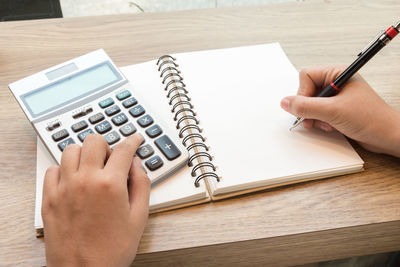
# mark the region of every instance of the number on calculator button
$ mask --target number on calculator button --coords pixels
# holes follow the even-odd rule
[[[131,135],[137,131],[136,127],[131,123],[129,123],[123,126],[119,129],[122,135],[127,136]]]
[[[109,145],[111,145],[119,141],[120,139],[120,137],[116,131],[113,131],[109,133],[104,136],[104,137]]]
[[[144,159],[154,154],[154,151],[152,147],[148,144],[146,145],[145,145],[141,147],[140,146],[136,152],[138,156],[142,159]]]

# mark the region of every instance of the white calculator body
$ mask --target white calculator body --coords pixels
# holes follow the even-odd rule
[[[136,152],[141,159],[149,177],[152,182],[164,177],[186,164],[188,159],[188,153],[177,137],[173,129],[168,129],[165,124],[157,118],[157,114],[135,91],[134,87],[119,70],[105,52],[101,49],[50,68],[10,84],[9,87],[29,120],[47,148],[56,161],[60,164],[62,152],[67,145],[74,143],[81,145],[88,134],[101,134],[112,148],[129,136],[135,133],[139,133],[143,136],[145,141]]]

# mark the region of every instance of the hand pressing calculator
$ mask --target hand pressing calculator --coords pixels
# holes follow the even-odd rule
[[[143,161],[149,177],[152,182],[164,177],[186,164],[188,159],[188,154],[174,132],[165,127],[157,117],[157,113],[151,111],[150,105],[143,102],[135,92],[134,88],[119,70],[105,52],[101,49],[63,63],[8,85],[29,120],[47,148],[56,161],[60,164],[62,151],[70,144],[82,144],[88,135],[96,133],[101,134],[112,148],[125,138],[135,133],[140,133],[144,138],[144,143],[137,149],[137,154]]]

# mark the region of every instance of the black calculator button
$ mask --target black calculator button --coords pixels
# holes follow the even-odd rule
[[[152,117],[151,116],[147,114],[148,115],[145,115],[138,119],[137,121],[140,126],[144,128],[145,127],[149,126],[150,125],[154,122]]]
[[[149,169],[149,170],[153,171],[159,168],[163,165],[163,162],[159,156],[155,156],[151,158],[146,161],[145,164]]]
[[[107,116],[111,116],[116,114],[121,111],[120,110],[120,109],[117,105],[113,105],[115,106],[112,106],[106,109],[105,112]]]
[[[94,131],[90,129],[88,129],[78,134],[78,137],[81,142],[83,142],[88,135],[93,134],[94,134]]]
[[[130,91],[126,90],[125,90],[117,94],[116,95],[116,96],[118,100],[122,100],[127,98],[131,96],[131,95]]]
[[[144,108],[140,105],[138,105],[134,107],[129,110],[129,112],[133,117],[137,117],[145,113],[145,112]]]
[[[154,149],[153,149],[149,144],[145,145],[141,147],[140,146],[136,152],[137,155],[142,159],[144,159],[154,154]]]
[[[117,115],[113,117],[112,118],[112,122],[116,125],[118,126],[123,124],[128,121],[128,117],[123,113]]]
[[[181,154],[180,150],[176,147],[176,146],[170,139],[167,135],[164,135],[155,140],[156,147],[157,146],[168,160],[173,160],[179,157]]]
[[[119,141],[120,140],[120,136],[119,135],[116,131],[113,131],[109,133],[104,136],[104,137],[109,145],[111,145]]]
[[[132,107],[133,106],[137,104],[138,103],[136,99],[134,97],[130,97],[132,98],[127,99],[122,102],[122,105],[126,108]]]
[[[110,106],[115,103],[113,102],[115,101],[111,98],[108,98],[106,99],[105,99],[101,101],[98,103],[101,108],[105,108]]]
[[[71,126],[71,128],[74,132],[78,132],[88,127],[88,125],[86,121],[82,120],[82,121],[76,123]]]
[[[95,124],[103,120],[104,119],[104,115],[102,113],[98,113],[90,117],[89,118],[90,123]]]
[[[110,129],[111,131],[112,126],[108,121],[104,121],[100,123],[95,126],[96,131],[101,134],[108,132]]]
[[[158,125],[154,125],[150,127],[146,130],[146,134],[150,137],[153,138],[158,136],[162,133],[162,129]]]
[[[62,151],[69,145],[71,144],[75,144],[75,141],[71,138],[69,138],[59,143],[58,144],[59,149]]]
[[[63,139],[69,136],[69,134],[67,130],[66,129],[62,129],[64,130],[61,130],[53,134],[52,137],[54,141],[58,141]]]
[[[136,127],[131,123],[129,123],[123,126],[119,129],[122,135],[127,136],[131,135],[137,131]]]

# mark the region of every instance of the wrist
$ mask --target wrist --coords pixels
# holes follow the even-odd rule
[[[392,111],[390,115],[385,118],[389,121],[388,122],[385,127],[385,129],[381,132],[385,133],[381,140],[383,140],[385,144],[385,149],[384,153],[392,155],[400,158],[400,112],[395,111],[397,110],[392,109]]]

